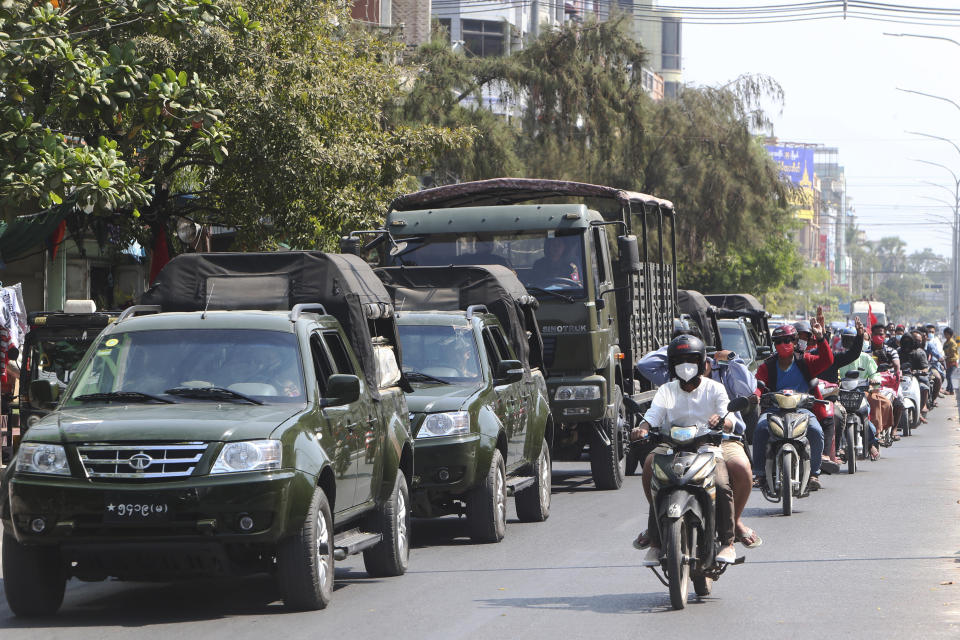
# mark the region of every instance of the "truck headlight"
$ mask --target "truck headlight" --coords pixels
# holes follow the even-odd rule
[[[225,444],[211,470],[210,474],[271,470],[281,468],[282,456],[282,446],[280,440],[256,440],[250,441],[232,442]]]
[[[17,472],[62,475],[71,475],[65,449],[62,445],[41,443],[22,443],[19,449],[17,457]]]
[[[470,424],[469,413],[465,411],[457,411],[455,412],[449,412],[428,414],[424,420],[421,427],[418,432],[416,437],[421,438],[468,434],[470,431]]]
[[[564,385],[557,388],[554,395],[554,399],[563,401],[570,400],[595,400],[600,398],[600,387],[595,385]]]

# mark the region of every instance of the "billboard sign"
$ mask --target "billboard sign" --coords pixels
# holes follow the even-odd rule
[[[767,151],[779,166],[783,175],[790,179],[797,190],[790,201],[796,217],[807,220],[812,220],[814,216],[814,192],[813,188],[814,172],[814,148],[789,145],[766,145]]]

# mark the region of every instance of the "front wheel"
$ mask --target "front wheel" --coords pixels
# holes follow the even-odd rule
[[[498,449],[494,449],[488,471],[480,484],[472,490],[467,503],[467,522],[472,540],[479,543],[493,543],[501,541],[505,535],[507,490],[505,476],[505,467],[502,455]]]
[[[318,487],[314,492],[303,523],[296,534],[280,542],[277,553],[277,578],[287,608],[295,610],[316,610],[325,608],[331,600],[334,580],[333,539],[333,520],[328,500],[323,490]]]
[[[368,574],[372,577],[389,577],[402,575],[407,570],[410,546],[409,542],[410,522],[409,493],[404,473],[398,469],[393,490],[389,500],[379,507],[373,517],[373,530],[382,534],[382,541],[375,546],[363,552],[364,565]]]
[[[2,564],[5,595],[10,608],[17,617],[31,617],[50,616],[56,613],[63,601],[67,576],[58,547],[37,547],[22,545],[11,535],[4,535],[2,547]]]
[[[618,386],[615,391],[617,406],[615,417],[611,419],[603,419],[600,423],[600,428],[611,442],[607,444],[599,433],[594,433],[590,446],[590,454],[591,472],[597,489],[606,490],[615,490],[620,488],[626,473],[627,461],[626,457],[627,419],[625,407],[621,399],[621,391]]]
[[[693,584],[696,595],[701,596],[707,596],[711,595],[713,580],[706,576],[698,576],[693,578]]]
[[[856,471],[857,461],[855,436],[856,432],[855,426],[850,422],[845,429],[845,454],[847,466],[847,474],[854,474]]]
[[[535,479],[532,485],[517,492],[515,496],[515,504],[519,520],[523,522],[541,522],[546,520],[549,516],[551,501],[552,471],[552,463],[547,442],[543,440],[541,446],[541,453],[533,465],[533,475]]]
[[[793,484],[792,480],[793,462],[793,454],[788,451],[781,456],[781,464],[780,466],[781,480],[782,512],[784,516],[790,516],[792,513],[793,495]]]
[[[674,609],[683,609],[686,603],[690,569],[689,562],[684,560],[692,555],[689,548],[689,541],[686,525],[682,517],[669,522],[665,532],[665,540],[666,570],[668,574],[671,603]]]
[[[906,437],[912,435],[912,427],[914,423],[914,410],[911,408],[905,408],[902,413],[901,423],[903,436]]]

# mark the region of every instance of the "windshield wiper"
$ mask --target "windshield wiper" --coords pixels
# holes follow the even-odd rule
[[[558,298],[568,303],[574,303],[575,301],[573,297],[554,291],[535,286],[526,285],[526,289],[529,291],[539,292],[548,294]]]
[[[410,370],[404,370],[403,374],[409,381],[430,382],[435,382],[441,384],[450,385],[450,382],[418,371]]]
[[[178,396],[205,399],[236,399],[243,400],[258,405],[263,405],[263,402],[245,394],[227,388],[212,386],[207,387],[176,387],[166,390],[165,393]]]
[[[104,392],[80,395],[73,399],[82,402],[119,400],[130,401],[139,401],[144,402],[151,401],[170,404],[174,403],[174,401],[158,396],[138,391],[124,391]]]

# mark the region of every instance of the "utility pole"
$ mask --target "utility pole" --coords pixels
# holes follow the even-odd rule
[[[952,256],[950,296],[950,310],[948,314],[948,320],[953,327],[960,326],[960,264],[958,264],[958,243],[960,239],[960,179],[954,171],[945,165],[927,160],[916,160],[922,163],[941,168],[949,172],[954,181],[953,195],[952,236]],[[951,143],[960,154],[960,148],[951,140],[928,134],[918,134],[929,137],[944,140]]]

